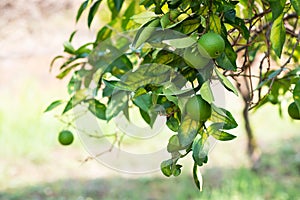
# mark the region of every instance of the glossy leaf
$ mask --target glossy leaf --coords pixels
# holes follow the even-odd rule
[[[70,99],[67,104],[62,113],[63,114],[74,108],[74,107],[84,101],[88,95],[88,94],[86,89],[82,89],[82,90],[77,91]]]
[[[163,161],[160,166],[161,170],[164,175],[168,177],[172,175],[172,167],[173,163],[172,159],[168,159],[170,160]]]
[[[137,49],[138,48],[148,40],[155,31],[159,25],[160,23],[159,17],[154,19],[148,22],[141,27],[136,34],[136,35],[133,42],[132,41],[132,46]]]
[[[206,142],[206,138],[201,136],[202,135],[197,135],[193,142],[192,146],[192,150],[193,152],[192,156],[195,162],[198,166],[202,166],[205,163],[207,163],[208,159],[207,155],[209,150],[205,144]]]
[[[124,0],[108,0],[107,3],[108,6],[112,14],[112,19],[116,18],[120,11],[124,2]]]
[[[269,82],[277,77],[282,71],[282,69],[277,69],[279,70],[270,71],[269,75],[267,76],[265,80],[264,80],[259,84],[255,90],[257,90],[261,88]]]
[[[112,119],[112,118],[116,116],[123,110],[125,106],[128,102],[128,97],[126,92],[122,91],[117,91],[117,92],[113,94],[109,102],[106,110],[106,118],[108,121]]]
[[[83,2],[77,12],[76,21],[77,23],[80,18],[83,12],[87,7],[89,3],[90,0],[87,0]]]
[[[128,24],[131,19],[131,16],[133,16],[135,12],[136,1],[132,1],[127,8],[124,14],[124,19],[122,21],[122,25],[121,25],[124,31],[125,29],[126,31],[126,28]]]
[[[148,112],[152,105],[152,96],[149,94],[145,94],[138,96],[134,98],[133,99],[133,103],[141,109],[145,111],[146,112]]]
[[[48,112],[52,110],[57,107],[63,103],[65,103],[61,100],[57,100],[53,102],[45,109],[44,113],[45,112]]]
[[[236,138],[236,136],[221,130],[218,128],[223,128],[223,125],[220,126],[222,127],[218,127],[219,124],[214,124],[210,125],[207,129],[208,134],[212,136],[216,139],[222,141],[226,141],[231,140],[235,138]]]
[[[231,70],[235,71],[237,68],[236,63],[237,55],[236,53],[226,38],[225,41],[225,49],[223,53],[218,57],[216,59],[217,62],[220,67],[225,70]]]
[[[175,132],[177,132],[179,128],[179,121],[175,118],[172,116],[170,117],[169,117],[166,123],[166,124],[170,130],[171,130]]]
[[[299,17],[300,15],[300,1],[298,0],[291,0],[291,3],[296,12]]]
[[[153,63],[151,64],[145,64],[140,66],[137,70],[128,72],[123,76],[122,75],[121,82],[118,84],[121,88],[122,86],[126,87],[131,88],[132,91],[135,91],[136,89],[149,84],[160,85],[161,85],[170,80],[171,73],[172,71],[171,67],[166,65]]]
[[[214,97],[210,86],[209,80],[205,82],[204,82],[201,87],[200,90],[200,94],[202,98],[210,104],[214,101]]]
[[[68,93],[72,95],[72,94],[80,89],[82,83],[82,79],[80,78],[75,74],[74,73],[71,79],[68,84],[67,89],[68,87]]]
[[[226,23],[227,23],[234,27],[235,28],[237,28],[241,34],[242,34],[245,39],[249,39],[250,35],[250,33],[247,27],[246,26],[244,21],[240,18],[237,17],[233,20],[235,21],[226,21]]]
[[[56,60],[63,58],[65,57],[60,55],[59,55],[55,57],[54,57],[51,62],[50,65],[50,73]]]
[[[178,131],[178,135],[180,146],[185,147],[186,147],[191,144],[196,136],[198,131],[200,127],[200,122],[193,120],[188,116],[190,115],[185,115],[183,119]]]
[[[222,30],[221,25],[221,21],[219,17],[219,16],[212,14],[214,15],[211,15],[209,19],[210,24],[209,28],[211,28],[209,29],[216,33],[221,34]]]
[[[76,30],[72,32],[69,38],[68,42],[71,43],[72,42],[74,37],[77,32],[77,30]]]
[[[95,45],[97,45],[102,41],[106,40],[107,39],[111,36],[112,32],[112,30],[106,26],[102,27],[98,32],[96,38]]]
[[[74,64],[70,66],[57,75],[56,78],[61,79],[62,79],[66,76],[76,67],[80,65],[82,65],[82,63],[78,63]]]
[[[186,48],[191,46],[196,43],[196,40],[190,37],[186,37],[182,38],[179,38],[167,40],[163,40],[162,42],[170,46],[177,48]]]
[[[215,70],[215,71],[219,79],[226,89],[232,92],[236,95],[238,96],[238,92],[234,85],[225,77],[225,76],[216,69]]]
[[[282,16],[283,11],[285,6],[286,0],[269,0],[270,5],[272,12],[272,17],[273,21],[277,19],[281,14]]]
[[[97,12],[102,0],[97,0],[91,7],[89,11],[88,18],[88,27],[90,28],[92,22]]]
[[[180,145],[178,135],[174,135],[170,137],[167,147],[167,151],[170,153],[175,152],[177,152],[181,150],[186,149]]]
[[[67,42],[64,42],[63,47],[64,45],[64,52],[72,54],[76,53],[75,52],[75,50],[71,43],[69,41],[65,41]]]
[[[98,101],[99,100],[93,99],[91,99],[85,102],[89,104],[90,105],[88,107],[89,111],[93,114],[98,118],[104,120],[106,120],[106,106]]]
[[[131,19],[135,22],[139,24],[144,24],[148,22],[150,22],[148,21],[158,16],[153,12],[149,11],[144,11],[146,12],[143,12],[139,14],[132,16]]]
[[[203,184],[202,176],[198,168],[198,166],[195,162],[194,164],[193,169],[193,179],[195,184],[200,191],[202,191],[202,182]]]
[[[216,125],[218,125],[218,129],[222,129],[227,130],[232,129],[237,127],[238,125],[231,113],[227,110],[223,108],[220,108],[212,104],[212,110],[213,110],[211,118],[212,121],[215,122]]]
[[[271,30],[270,40],[272,44],[272,47],[278,57],[280,58],[281,56],[282,51],[284,43],[285,43],[286,35],[286,30],[283,21],[283,12],[273,23]]]

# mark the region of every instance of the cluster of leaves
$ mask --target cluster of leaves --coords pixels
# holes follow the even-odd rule
[[[99,119],[108,121],[122,113],[130,120],[129,109],[134,106],[138,107],[141,117],[152,127],[158,115],[164,115],[167,120],[166,124],[175,134],[170,137],[167,149],[171,155],[170,159],[162,162],[161,169],[166,176],[179,176],[182,167],[177,161],[191,153],[195,164],[193,170],[195,183],[200,189],[200,185],[197,175],[197,166],[201,166],[208,161],[208,152],[210,147],[208,138],[212,137],[222,141],[230,140],[236,137],[225,131],[237,127],[237,123],[229,111],[214,104],[214,98],[210,82],[218,79],[228,91],[238,94],[238,89],[228,80],[228,76],[235,78],[241,76],[253,62],[258,52],[267,52],[263,61],[272,58],[280,57],[286,40],[286,34],[289,34],[289,44],[292,48],[289,59],[297,60],[299,39],[286,28],[285,23],[290,22],[295,31],[300,10],[298,1],[294,0],[289,3],[284,0],[280,0],[280,8],[277,1],[257,1],[207,0],[143,0],[139,1],[107,0],[107,6],[111,13],[111,20],[99,29],[95,41],[85,44],[77,49],[71,43],[76,32],[71,33],[70,40],[64,43],[64,51],[66,55],[56,57],[51,65],[58,59],[65,59],[56,78],[69,78],[68,91],[71,97],[64,107],[62,116],[78,105],[83,105]],[[220,56],[212,60],[201,70],[189,66],[183,58],[184,49],[195,47],[199,38],[207,32],[214,32],[220,35],[225,42],[225,50]],[[277,70],[272,71],[269,65],[266,70],[260,70],[260,78],[257,89],[249,92],[250,94],[257,90],[260,94],[263,87],[269,87],[269,98],[260,98],[259,102],[265,99],[277,100],[279,95],[289,91],[291,83],[287,83],[285,77],[298,77],[297,71],[291,71],[281,78],[277,78],[285,70],[286,64]],[[185,104],[188,99],[195,94],[199,94],[211,105],[212,111],[211,117],[205,122],[192,119],[185,111]],[[101,0],[85,0],[81,5],[77,13],[76,22],[80,19],[83,13],[87,10],[88,28],[98,15],[102,4]],[[242,66],[237,66],[236,60],[239,52],[244,52],[244,62]],[[52,103],[46,110],[49,111],[64,103],[60,100]],[[243,77],[253,78],[252,74]],[[265,65],[262,61],[261,68]],[[244,5],[244,9],[239,8]]]

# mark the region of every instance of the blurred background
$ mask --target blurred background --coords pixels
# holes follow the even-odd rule
[[[94,39],[94,29],[89,30],[84,20],[75,25],[75,14],[82,0],[65,0],[58,3],[54,0],[0,0],[0,7],[0,118],[0,200],[25,199],[76,199],[80,200],[105,199],[145,199],[149,200],[170,199],[280,199],[299,199],[300,175],[300,123],[289,119],[285,111],[282,118],[279,117],[277,108],[270,105],[266,106],[257,112],[251,114],[252,127],[262,151],[261,163],[256,173],[250,170],[250,166],[246,153],[246,140],[241,113],[242,103],[238,97],[226,95],[226,107],[235,115],[240,127],[231,132],[239,137],[235,140],[217,144],[211,152],[208,164],[201,169],[204,181],[203,192],[199,192],[194,185],[191,174],[191,164],[188,159],[185,161],[182,174],[178,177],[166,178],[159,171],[155,173],[139,175],[126,174],[114,171],[93,160],[82,162],[89,156],[76,136],[74,145],[66,147],[59,145],[57,140],[58,132],[66,126],[55,119],[55,113],[42,113],[52,101],[59,99],[67,99],[66,80],[62,81],[55,78],[56,72],[55,68],[50,74],[49,68],[52,58],[61,53],[63,49],[62,43],[67,40],[71,32],[76,29],[81,43]]]

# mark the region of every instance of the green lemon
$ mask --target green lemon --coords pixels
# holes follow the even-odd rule
[[[186,114],[190,116],[191,118],[191,119],[203,122],[210,118],[211,114],[211,105],[202,98],[201,95],[195,95],[188,100],[185,106],[186,112]]]
[[[186,63],[190,66],[197,69],[201,69],[205,67],[208,64],[209,60],[209,59],[202,56],[201,56],[200,52],[196,49],[188,48],[186,48],[184,52],[184,53],[183,57]]]
[[[225,43],[222,37],[219,35],[213,32],[209,32],[203,35],[202,35],[198,41],[198,49],[202,56],[209,58],[216,58],[222,54],[224,52],[225,48]]]
[[[58,138],[59,143],[63,145],[69,145],[73,142],[74,138],[73,133],[71,131],[67,130],[64,130],[60,132]]]
[[[295,102],[292,102],[288,107],[288,112],[289,116],[293,119],[299,120],[300,118],[300,113],[298,108]]]

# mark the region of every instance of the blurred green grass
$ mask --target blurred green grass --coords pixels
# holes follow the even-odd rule
[[[197,191],[190,176],[185,174],[178,178],[147,177],[145,178],[124,178],[116,177],[92,179],[68,179],[47,183],[42,183],[35,186],[18,188],[0,193],[0,200],[15,200],[26,199],[37,200],[42,199],[49,200],[66,199],[71,200],[75,199],[94,200],[102,199],[109,200],[114,200],[118,199],[123,200],[158,200],[162,199],[171,200],[180,200],[184,199],[191,200],[201,199],[210,200],[220,199],[225,200],[258,200],[262,199],[279,200],[296,200],[299,196],[299,190],[300,184],[299,180],[300,160],[295,159],[295,156],[299,156],[298,147],[300,136],[291,140],[283,141],[278,147],[272,148],[272,152],[265,154],[262,158],[261,168],[255,173],[244,167],[236,168],[218,168],[214,167],[207,170],[203,173],[204,183],[204,188],[203,192]]]

